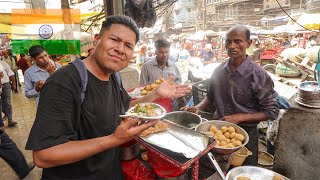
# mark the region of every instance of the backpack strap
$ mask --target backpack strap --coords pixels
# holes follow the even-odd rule
[[[80,95],[81,105],[83,102],[85,97],[85,93],[88,81],[88,73],[85,65],[83,61],[79,59],[77,59],[71,62],[71,64],[73,64],[76,68],[80,76],[81,80],[81,97]]]
[[[119,73],[120,72],[115,72],[117,73],[114,73],[115,78],[119,88],[120,88],[120,91],[122,91],[122,82],[121,77]]]

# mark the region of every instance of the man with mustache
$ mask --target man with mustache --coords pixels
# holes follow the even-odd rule
[[[38,104],[40,93],[41,88],[43,87],[44,83],[50,76],[52,74],[58,69],[61,68],[61,65],[51,60],[49,55],[43,46],[39,45],[35,45],[31,47],[30,46],[29,52],[31,59],[36,62],[31,66],[31,67],[26,70],[24,74],[25,92],[25,96],[28,98],[36,98],[36,103]]]
[[[246,130],[249,135],[249,142],[246,147],[254,154],[248,157],[244,163],[247,165],[257,165],[258,159],[258,136],[257,125],[259,122],[277,118],[279,111],[276,100],[277,94],[274,90],[274,85],[272,80],[265,70],[261,67],[254,63],[246,53],[246,49],[252,43],[250,39],[250,32],[248,28],[242,25],[236,25],[227,31],[225,46],[230,57],[228,61],[223,63],[218,67],[214,71],[211,78],[207,97],[197,105],[192,107],[184,107],[183,110],[197,112],[206,108],[212,103],[216,108],[213,119],[219,119],[240,125],[240,126]]]
[[[33,156],[35,164],[39,167],[43,168],[42,179],[81,179],[85,180],[94,179],[108,179],[117,180],[124,179],[121,170],[119,150],[118,146],[135,138],[146,129],[154,125],[157,120],[147,122],[141,124],[139,120],[134,118],[129,118],[121,124],[119,115],[124,114],[130,107],[142,102],[151,102],[160,97],[179,97],[190,91],[190,88],[180,85],[171,85],[167,82],[163,82],[156,90],[137,100],[131,101],[131,98],[124,89],[121,83],[118,83],[115,73],[127,67],[133,56],[135,46],[139,39],[139,29],[135,22],[130,18],[126,16],[110,16],[103,23],[99,34],[95,35],[94,40],[95,47],[92,54],[85,59],[83,61],[88,73],[88,80],[84,98],[81,102],[81,78],[74,64],[70,64],[60,69],[50,76],[41,90],[41,96],[38,107],[36,119],[31,131],[26,148],[33,151]]]

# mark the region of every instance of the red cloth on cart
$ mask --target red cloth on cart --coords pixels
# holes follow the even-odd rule
[[[154,180],[155,178],[155,176],[153,172],[149,169],[138,159],[132,159],[134,160],[126,161],[121,161],[122,169],[122,170],[124,174],[124,179],[127,180]]]
[[[171,178],[179,176],[183,174],[188,169],[182,169],[176,166],[175,166],[167,160],[160,156],[153,153],[148,148],[146,149],[148,156],[149,162],[152,167],[153,171],[157,174],[156,175],[162,178]]]

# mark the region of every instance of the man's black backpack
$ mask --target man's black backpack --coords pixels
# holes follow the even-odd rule
[[[80,76],[81,80],[81,103],[83,103],[83,101],[85,98],[85,93],[88,81],[88,75],[86,67],[83,61],[79,59],[77,59],[71,62],[76,68]],[[119,86],[121,91],[122,91],[121,86],[122,88],[122,83],[121,78],[119,73],[118,72],[113,74],[114,75],[117,82]]]

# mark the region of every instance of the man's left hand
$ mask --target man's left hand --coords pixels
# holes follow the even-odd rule
[[[174,83],[170,82],[170,79],[169,79],[160,84],[158,88],[156,90],[157,95],[162,98],[176,98],[184,96],[191,91],[191,88],[187,85],[182,85],[172,84]]]
[[[225,117],[221,118],[222,120],[230,122],[236,124],[238,124],[245,121],[246,115],[247,114],[232,114],[234,115],[223,116]]]

